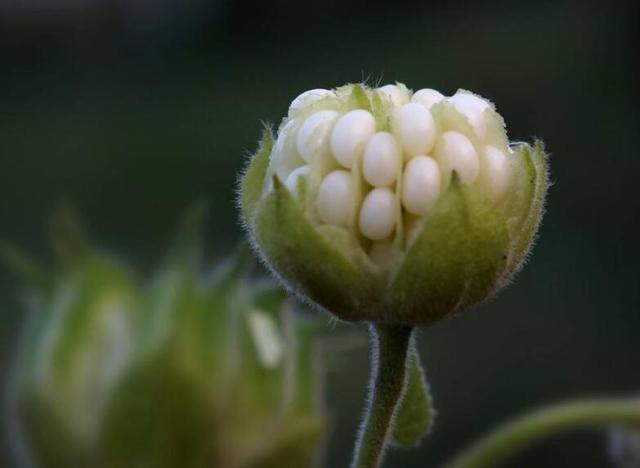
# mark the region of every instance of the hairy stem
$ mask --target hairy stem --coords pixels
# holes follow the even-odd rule
[[[408,326],[388,325],[371,325],[370,330],[372,341],[372,364],[367,411],[357,440],[352,464],[352,468],[376,468],[381,466],[392,430],[395,413],[401,399],[407,375],[407,360],[412,336],[413,328]]]
[[[617,424],[634,426],[640,428],[640,399],[593,399],[560,404],[543,408],[525,415],[501,426],[488,435],[477,442],[452,462],[446,465],[445,468],[493,468],[506,461],[518,452],[541,439],[557,434],[564,431]]]

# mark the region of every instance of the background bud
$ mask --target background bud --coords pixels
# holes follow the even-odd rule
[[[203,208],[199,206],[190,211],[173,246],[148,285],[142,285],[108,255],[99,253],[85,241],[76,222],[56,238],[57,250],[62,253],[62,270],[32,291],[34,309],[16,357],[10,391],[13,432],[20,435],[21,463],[45,467],[93,466],[100,467],[278,467],[293,461],[296,466],[310,466],[317,459],[324,430],[324,418],[319,395],[314,326],[294,314],[282,293],[270,283],[249,276],[251,263],[244,249],[203,279],[200,256]]]

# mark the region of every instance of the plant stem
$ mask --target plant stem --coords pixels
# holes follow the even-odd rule
[[[499,427],[487,436],[482,438],[452,462],[446,465],[445,468],[493,468],[503,463],[520,450],[543,438],[568,430],[587,428],[616,424],[640,427],[640,400],[636,399],[597,399],[569,402],[543,408],[518,418]]]
[[[381,466],[392,429],[395,413],[401,399],[407,375],[407,360],[413,329],[409,326],[387,325],[370,325],[370,330],[372,345],[371,361],[372,365],[369,388],[368,407],[355,447],[352,468],[377,468]]]

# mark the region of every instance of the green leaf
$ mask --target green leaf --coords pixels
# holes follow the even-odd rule
[[[504,270],[509,240],[504,215],[484,194],[477,189],[463,185],[455,172],[450,185],[434,207],[431,213],[425,220],[421,232],[409,250],[390,289],[391,301],[398,320],[417,325],[428,325],[483,300],[491,293],[498,275]]]
[[[403,447],[416,447],[432,428],[435,414],[432,404],[432,397],[429,389],[415,344],[413,344],[409,356],[409,373],[404,395],[396,414],[392,438],[394,443]]]
[[[265,127],[261,141],[256,152],[252,157],[246,170],[241,178],[240,191],[240,201],[242,214],[246,222],[250,220],[257,204],[261,197],[266,174],[269,163],[269,158],[272,148],[274,140],[272,131],[269,127]]]
[[[25,282],[26,286],[34,292],[39,293],[46,293],[50,291],[53,286],[53,279],[45,270],[42,266],[37,263],[25,252],[16,246],[0,240],[0,262],[4,263],[19,279]]]
[[[347,321],[364,320],[370,311],[363,307],[367,297],[375,297],[370,279],[366,274],[366,270],[345,257],[342,252],[357,249],[339,249],[328,231],[322,235],[312,225],[290,193],[277,177],[274,177],[274,188],[256,209],[252,233],[264,259],[290,290],[303,295],[306,299]]]

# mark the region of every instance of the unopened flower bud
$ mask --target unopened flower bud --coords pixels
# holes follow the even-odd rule
[[[295,99],[274,138],[268,130],[242,181],[241,200],[243,214],[251,239],[262,258],[288,288],[306,300],[346,320],[427,325],[484,300],[510,281],[529,251],[541,217],[547,186],[546,158],[542,144],[509,144],[503,120],[490,101],[462,89],[448,98],[436,90],[424,88],[414,93],[401,83],[374,89],[361,85],[347,85],[334,90],[310,91]]]

